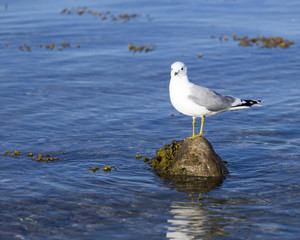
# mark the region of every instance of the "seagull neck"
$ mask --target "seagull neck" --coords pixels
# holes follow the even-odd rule
[[[181,84],[186,85],[188,83],[189,83],[188,77],[186,76],[176,76],[171,78],[171,83],[177,85],[183,85]]]
[[[179,79],[182,83],[186,83],[190,81],[189,80],[187,76],[181,76],[183,77],[179,77],[181,78]]]

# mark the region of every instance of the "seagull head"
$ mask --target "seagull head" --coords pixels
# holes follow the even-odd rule
[[[185,63],[179,62],[174,62],[171,66],[171,78],[173,77],[177,77],[177,76],[181,78],[182,77],[186,76],[187,74],[187,67],[183,64]]]

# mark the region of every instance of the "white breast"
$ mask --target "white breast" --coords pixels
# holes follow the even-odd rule
[[[196,117],[201,117],[208,113],[209,111],[204,107],[200,106],[195,103],[190,99],[187,97],[191,94],[190,93],[189,87],[190,83],[188,79],[176,78],[172,78],[170,82],[169,89],[170,99],[172,104],[176,110],[186,115]]]

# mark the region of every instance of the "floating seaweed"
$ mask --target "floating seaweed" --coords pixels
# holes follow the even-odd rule
[[[65,7],[61,12],[62,15],[63,13],[67,12],[67,9]]]
[[[289,48],[292,44],[293,46],[294,42],[287,39],[283,39],[282,37],[270,36],[272,37],[267,37],[261,36],[263,37],[248,38],[246,35],[245,37],[239,38],[236,39],[241,42],[238,44],[241,46],[251,46],[255,45],[261,48],[275,48],[278,46],[281,48]]]
[[[82,15],[83,14],[85,10],[81,10],[77,12],[79,14],[77,15]]]
[[[104,171],[107,172],[107,171],[111,171],[111,166],[106,166],[105,164],[104,169]]]
[[[125,23],[126,23],[132,19],[139,17],[137,16],[139,15],[135,13],[131,14],[126,13],[115,15],[109,10],[105,11],[93,11],[92,9],[88,9],[85,7],[80,7],[76,9],[71,9],[71,10],[66,8],[62,9],[60,13],[63,14],[68,13],[66,14],[70,14],[74,13],[80,16],[84,14],[87,14],[100,17],[101,20],[107,20],[110,15],[112,21],[117,22],[115,21],[122,20],[124,24]],[[148,13],[145,17],[149,20],[147,21],[152,21],[152,17],[151,19]]]
[[[103,165],[105,166],[102,168],[102,170],[105,172],[111,172],[112,168],[112,166]],[[96,171],[101,169],[99,166],[94,166],[91,168],[87,168],[88,170],[92,170],[93,172],[97,172]],[[117,167],[114,167],[115,171],[117,170]]]
[[[91,171],[95,172],[101,168],[98,166],[93,166],[92,168],[88,168],[88,170],[93,170]]]
[[[35,157],[33,153],[31,151],[30,153],[25,156],[32,158],[30,159],[35,160],[39,162],[43,161],[45,162],[58,160],[61,158],[57,157],[51,157],[49,153],[45,154],[39,154]],[[21,151],[19,150],[14,150],[12,153],[10,150],[6,150],[4,154],[2,155],[6,155],[11,154],[11,158],[12,157],[16,158],[21,156]]]
[[[45,48],[52,50],[54,49],[55,45],[55,43],[50,44],[52,45],[46,45]]]
[[[144,158],[143,159],[145,162],[147,162],[151,159],[147,156],[146,156],[143,158],[143,155],[141,154],[137,154],[135,158],[136,160],[140,159]]]
[[[71,46],[72,45],[68,42],[64,42],[62,43],[52,43],[48,45],[46,44],[47,45],[40,44],[36,44],[36,48],[43,49],[43,48],[51,50],[51,51],[55,49],[56,48],[60,51],[61,51],[66,48],[70,48]],[[25,49],[27,52],[31,52],[32,50],[32,49],[29,45],[25,44],[19,46],[20,51],[23,52]],[[80,48],[80,45],[78,44],[74,46],[77,48]]]
[[[238,38],[236,34],[233,34],[232,37],[234,41],[239,41],[238,45],[241,46],[250,46],[248,47],[256,46],[260,48],[274,48],[278,47],[283,48],[288,48],[295,43],[294,42],[287,39],[283,39],[282,37],[278,37],[274,36],[268,37],[263,36],[259,37],[254,37],[250,38],[247,36],[239,37]],[[224,41],[222,40],[227,41],[229,40],[228,36],[223,36],[225,37],[219,37],[219,40]],[[216,36],[212,36],[211,38],[217,38]]]
[[[31,47],[26,44],[24,44],[24,46],[27,51],[27,52],[31,52]],[[22,52],[21,48],[20,49]]]
[[[65,48],[70,47],[70,43],[62,43],[59,45],[63,48]]]
[[[21,153],[20,150],[15,150],[14,152],[15,156],[21,155],[19,154]]]
[[[16,150],[10,155],[13,157],[18,157],[21,153],[21,152],[19,149],[18,151]]]
[[[129,21],[130,19],[138,17],[137,16],[137,14],[130,14],[132,15],[126,14],[119,14],[119,18],[124,20],[123,23],[125,23]]]
[[[7,155],[11,153],[11,151],[10,150],[6,150],[4,154],[2,155]]]
[[[152,51],[157,47],[154,44],[150,45],[146,45],[136,46],[131,43],[130,42],[128,46],[129,50],[129,51],[133,51],[135,52],[139,51],[140,52],[144,51],[147,52]]]
[[[11,157],[18,157],[21,153],[21,151],[20,150],[16,150],[12,152],[10,150],[6,150],[6,152],[2,155],[6,155],[11,154]]]
[[[49,162],[60,160],[60,158],[58,157],[51,157],[49,153],[45,154],[38,154],[36,158],[32,156],[34,155],[32,154],[31,153],[32,160],[35,160],[39,162],[44,161],[44,162],[48,162],[51,161]]]

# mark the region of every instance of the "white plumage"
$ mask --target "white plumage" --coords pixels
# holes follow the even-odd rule
[[[190,82],[187,75],[187,67],[181,62],[176,62],[171,65],[171,76],[169,88],[170,99],[172,104],[176,110],[186,115],[193,117],[193,137],[201,136],[203,132],[203,127],[204,117],[215,115],[226,111],[230,111],[249,108],[253,105],[257,105],[262,101],[258,100],[244,100],[231,96],[226,96],[219,94],[208,88],[196,85]],[[202,119],[201,129],[199,134],[195,136],[195,121],[196,117],[201,117]]]

